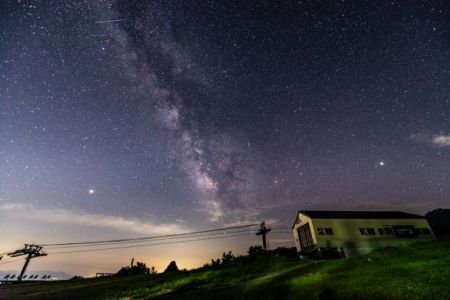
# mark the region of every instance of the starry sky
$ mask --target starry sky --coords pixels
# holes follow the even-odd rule
[[[27,242],[57,242],[141,235],[167,234],[265,221],[273,226],[291,227],[298,209],[400,210],[423,214],[432,209],[450,205],[450,4],[444,1],[38,1],[21,0],[0,2],[0,211],[1,253]],[[132,250],[95,257],[96,268],[90,269],[93,254],[78,257],[87,264],[75,264],[72,258],[40,258],[43,264],[33,262],[36,269],[53,268],[80,273],[117,267],[106,262],[113,258],[121,262],[136,254],[161,267],[174,256],[186,267],[198,266],[227,248],[243,252],[250,245],[258,242],[257,237],[199,244],[179,249]],[[273,237],[273,245],[294,246],[290,234]]]

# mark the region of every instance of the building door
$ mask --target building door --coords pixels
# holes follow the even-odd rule
[[[298,233],[301,249],[306,249],[313,246],[315,244],[314,243],[311,232],[309,223],[306,223],[298,228]]]

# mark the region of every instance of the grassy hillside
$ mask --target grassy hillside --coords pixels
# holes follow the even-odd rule
[[[252,258],[242,257],[230,264],[216,269],[203,269],[169,275],[141,276],[133,276],[117,278],[103,278],[41,284],[0,286],[0,298],[7,299],[35,298],[39,299],[48,298],[73,299],[104,298],[145,299],[150,298],[165,299],[323,299],[450,299],[450,242],[444,242],[414,244],[410,247],[381,249],[367,255],[338,260],[315,261],[311,260],[301,261],[296,259],[277,256]]]

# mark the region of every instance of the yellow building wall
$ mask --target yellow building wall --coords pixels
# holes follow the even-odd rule
[[[397,246],[406,245],[413,242],[433,240],[435,237],[429,224],[426,219],[312,219],[304,215],[299,214],[300,222],[293,227],[293,233],[298,253],[301,249],[298,237],[297,229],[309,221],[312,235],[315,244],[321,248],[344,248],[345,255],[367,253],[377,248],[391,246]],[[411,225],[417,228],[428,228],[432,235],[419,235],[416,237],[398,237],[394,235],[379,235],[378,228],[394,225]],[[316,228],[332,228],[334,235],[319,235]],[[374,228],[376,235],[362,235],[358,228]]]
[[[298,228],[307,223],[311,224],[310,225],[311,232],[314,243],[315,244],[317,244],[317,240],[315,234],[316,231],[313,224],[312,219],[304,215],[300,214],[297,216],[300,218],[300,222],[295,224],[293,228],[293,233],[297,250],[297,252],[300,252],[301,248],[298,235]]]

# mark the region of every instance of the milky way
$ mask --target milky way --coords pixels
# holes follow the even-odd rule
[[[110,221],[117,217],[129,232],[143,233],[133,229],[137,223],[149,233],[162,233],[266,220],[279,226],[290,226],[297,209],[385,209],[424,213],[434,208],[449,205],[450,183],[450,9],[447,3],[355,2],[204,1],[3,1],[0,5],[0,173],[0,213],[9,216],[8,224],[49,220],[52,234],[34,229],[37,240],[53,240],[64,235],[52,226],[56,223],[67,226],[86,224],[116,231],[118,227]],[[49,218],[26,217],[25,211]]]

